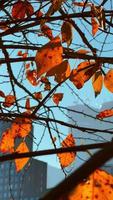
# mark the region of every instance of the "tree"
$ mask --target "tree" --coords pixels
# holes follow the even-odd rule
[[[113,74],[112,63],[113,63],[112,52],[112,14],[113,14],[111,1],[105,0],[100,3],[93,1],[69,1],[63,0],[29,1],[25,0],[7,1],[0,2],[1,11],[0,35],[1,60],[0,75],[2,86],[0,92],[1,103],[0,104],[0,114],[1,120],[7,120],[12,121],[11,127],[4,132],[1,138],[1,143],[0,152],[10,154],[0,157],[0,161],[15,159],[17,171],[20,171],[25,165],[30,157],[37,155],[57,154],[63,171],[65,172],[65,168],[73,162],[76,156],[75,152],[95,148],[103,148],[82,167],[74,175],[78,176],[76,183],[73,180],[73,176],[68,179],[60,186],[51,192],[45,199],[58,199],[62,194],[62,187],[68,186],[66,181],[71,181],[69,191],[76,185],[85,178],[108,159],[112,157],[112,141],[105,142],[100,144],[83,145],[79,147],[75,147],[75,140],[72,134],[62,133],[61,127],[66,127],[75,128],[79,130],[89,132],[90,135],[94,132],[103,132],[103,130],[93,129],[90,127],[81,127],[71,123],[62,120],[62,115],[69,117],[67,113],[70,109],[63,105],[68,88],[68,95],[76,96],[76,90],[78,95],[80,90],[92,79],[92,84],[95,96],[95,98],[101,93],[102,87],[106,87],[109,92],[113,93],[113,82],[112,78]],[[50,150],[38,152],[30,152],[24,140],[28,136],[32,126],[35,122],[48,131],[54,150]],[[100,120],[106,117],[113,116],[113,110],[109,109],[95,115],[95,119]],[[18,137],[23,138],[23,142],[15,149],[15,141]],[[113,134],[113,130],[105,130],[107,134]],[[57,118],[55,112],[61,113],[61,118]],[[20,157],[25,160],[16,160]],[[76,62],[76,67],[74,66],[73,62]],[[85,169],[85,174],[81,171]],[[65,193],[67,199],[67,190]],[[42,138],[39,139],[41,143]],[[57,149],[61,146],[63,148]]]

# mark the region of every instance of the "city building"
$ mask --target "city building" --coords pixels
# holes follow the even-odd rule
[[[18,174],[15,169],[14,161],[9,161],[0,163],[0,200],[37,200],[46,192],[47,178],[47,163],[31,158],[29,162],[26,165],[23,170],[21,170]],[[8,128],[11,126],[11,123],[9,122],[0,121],[0,135]],[[32,150],[33,144],[33,142],[32,137],[28,138],[26,138],[26,142],[30,150]],[[19,144],[20,140],[18,139],[16,140],[17,144]],[[31,133],[31,137],[33,132],[33,130]]]
[[[77,129],[69,129],[70,132],[72,132],[76,140],[76,145],[82,145],[96,143],[111,141],[112,139],[112,134],[109,134],[105,132],[105,130],[112,129],[113,129],[113,117],[107,118],[103,120],[96,119],[96,115],[101,111],[107,109],[111,109],[113,106],[113,102],[106,102],[108,103],[104,103],[100,109],[96,109],[92,107],[86,105],[80,104],[75,106],[71,106],[69,107],[70,111],[68,113],[69,117],[69,121],[71,124],[75,124],[76,126],[93,128],[104,130],[103,132],[95,132],[81,131]],[[77,157],[74,164],[76,168],[77,168],[89,158],[95,152],[99,150],[92,150],[85,152],[81,152],[77,153]],[[102,168],[113,174],[113,159],[109,160],[111,161],[106,162],[104,166],[102,166]],[[74,109],[74,113],[73,111]]]

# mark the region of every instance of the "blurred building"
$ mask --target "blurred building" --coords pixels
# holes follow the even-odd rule
[[[105,142],[113,140],[112,139],[112,134],[109,134],[105,132],[105,130],[112,129],[113,129],[113,117],[107,118],[106,118],[103,120],[96,119],[96,115],[101,111],[107,109],[111,109],[113,106],[113,102],[107,102],[102,105],[100,109],[96,109],[92,107],[90,107],[86,105],[80,104],[75,106],[71,106],[69,107],[70,111],[68,113],[69,117],[69,121],[71,124],[75,124],[76,126],[94,128],[103,130],[103,132],[95,132],[81,131],[77,129],[71,129],[68,131],[72,132],[76,140],[76,145],[81,145],[97,143]],[[89,159],[91,155],[95,152],[99,150],[99,149],[97,150],[92,150],[85,152],[81,152],[77,153],[77,157],[75,163],[75,167],[78,167],[88,159]],[[113,159],[109,160],[111,161],[106,162],[104,166],[102,166],[102,168],[113,174]]]
[[[35,159],[31,159],[28,163],[24,168],[23,170],[22,170],[18,173],[16,172],[14,163],[13,161],[9,161],[1,163],[0,164],[0,200],[36,200],[42,196],[46,192],[47,176],[47,163]],[[0,135],[8,128],[10,127],[11,123],[2,121],[0,121]],[[33,131],[32,131],[29,138],[28,136],[26,139],[26,143],[30,150],[32,150],[33,144],[32,135]],[[22,141],[19,139],[17,139],[16,143],[18,144]]]

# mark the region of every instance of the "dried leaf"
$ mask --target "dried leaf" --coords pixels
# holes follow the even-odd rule
[[[47,83],[45,83],[44,88],[45,91],[50,91],[51,89],[51,83],[49,82]]]
[[[77,69],[72,70],[70,77],[70,81],[72,81],[75,86],[79,89],[83,87],[84,83],[90,79],[94,73],[98,70],[100,66],[98,66],[95,62],[91,61],[85,61],[81,63],[80,63],[77,68]]]
[[[71,23],[67,22],[64,22],[61,28],[62,42],[66,42],[68,46],[71,44],[72,40],[72,27]]]
[[[103,111],[102,111],[95,117],[101,119],[113,116],[113,109],[108,109]]]
[[[63,59],[62,57],[63,51],[63,49],[61,45],[60,37],[56,36],[58,37],[56,37],[48,43],[41,48],[40,49],[37,53],[35,59],[37,67],[37,76],[38,78],[45,73],[46,73],[53,68],[61,63]]]
[[[67,196],[68,200],[100,200],[105,199],[109,200],[113,199],[113,176],[109,174],[105,171],[97,169],[97,170],[88,177],[90,178],[88,178],[82,182]]]
[[[22,158],[20,159],[15,159],[16,172],[17,171],[18,172],[23,169],[25,165],[26,165],[30,158]],[[25,142],[23,142],[17,147],[16,152],[19,153],[24,153],[29,152],[29,150]]]
[[[34,95],[36,99],[41,100],[42,100],[42,93],[40,92],[35,92]]]
[[[30,83],[34,86],[37,86],[38,84],[37,78],[38,80],[37,75],[37,71],[36,70],[32,70],[28,69],[27,71],[26,69],[26,77]]]
[[[3,153],[13,153],[14,151],[14,138],[10,129],[7,129],[2,135],[2,137],[0,141],[0,151]]]
[[[32,128],[32,123],[31,119],[25,118],[16,118],[12,124],[11,129],[13,137],[20,137],[24,138],[24,137],[28,136]]]
[[[82,7],[86,6],[84,7],[89,7],[93,4],[90,3],[80,2],[74,2],[72,3],[76,6]]]
[[[57,155],[59,159],[60,163],[63,168],[66,167],[68,167],[75,159],[75,155],[77,155],[73,152],[69,152],[65,153],[58,153]],[[62,148],[71,147],[75,146],[75,140],[72,134],[68,134],[68,135],[63,141],[61,145],[62,145]]]
[[[30,99],[28,97],[26,100],[25,106],[26,110],[30,111]]]
[[[49,76],[54,76],[55,77],[55,81],[59,83],[62,81],[63,81],[68,77],[69,77],[71,72],[69,62],[68,64],[68,60],[64,60],[63,62],[49,71],[48,71],[46,75]]]
[[[3,102],[3,106],[6,107],[10,107],[14,104],[16,99],[15,100],[15,96],[11,95],[7,95],[6,97],[5,95],[5,102]]]
[[[12,17],[15,19],[23,19],[26,17],[24,16],[29,16],[33,14],[34,12],[34,8],[33,7],[27,0],[25,1],[18,0],[13,6],[12,9]]]
[[[99,25],[95,17],[92,16],[91,19],[92,28],[92,32],[93,36],[96,34],[99,28]]]
[[[0,90],[0,97],[6,98],[5,97],[5,96],[4,92]]]
[[[52,30],[49,28],[50,27],[44,24],[45,25],[41,26],[41,30],[43,34],[51,40],[53,39],[53,37]]]
[[[110,69],[104,77],[104,84],[107,89],[111,92],[113,93],[113,69]]]
[[[97,97],[100,93],[102,89],[103,83],[103,78],[102,73],[100,70],[98,71],[93,75],[92,79],[92,83],[95,94],[95,97]]]
[[[52,98],[53,102],[57,105],[59,105],[59,103],[62,99],[63,97],[63,93],[55,93]]]
[[[85,49],[78,49],[80,50],[76,51],[76,53],[81,54],[86,54],[91,52]]]

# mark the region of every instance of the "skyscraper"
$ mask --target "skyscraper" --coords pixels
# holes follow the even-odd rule
[[[31,158],[29,162],[26,165],[23,170],[18,173],[16,172],[14,163],[13,161],[0,163],[0,200],[36,200],[42,196],[46,192],[47,172],[47,164],[41,161],[34,159]],[[8,128],[11,126],[11,123],[9,122],[0,121],[0,135]],[[26,138],[26,142],[28,146],[29,149],[32,150],[33,142],[33,141],[31,138],[33,137],[29,138],[30,137]],[[19,142],[21,141],[17,140],[17,144],[19,144]]]

